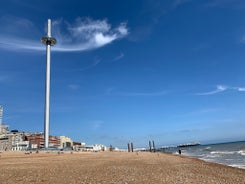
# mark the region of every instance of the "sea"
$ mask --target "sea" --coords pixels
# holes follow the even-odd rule
[[[245,141],[240,142],[222,143],[216,144],[200,145],[196,146],[182,147],[170,147],[162,148],[161,150],[165,152],[169,152],[175,154],[179,154],[179,150],[181,150],[181,154],[187,156],[196,158],[209,162],[217,163],[234,167],[245,169]]]

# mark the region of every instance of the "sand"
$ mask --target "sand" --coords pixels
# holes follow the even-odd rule
[[[155,184],[164,183],[168,184],[181,183],[192,183],[197,184],[205,183],[210,184],[214,183],[219,184],[245,184],[245,169],[242,169],[205,162],[200,160],[177,155],[173,155],[160,153],[139,153],[109,152],[87,153],[79,153],[75,152],[72,154],[68,152],[58,155],[57,152],[50,153],[42,152],[29,154],[8,152],[8,153],[4,152],[0,154],[0,184],[26,183],[65,184],[83,184],[87,183],[123,184],[140,183]]]

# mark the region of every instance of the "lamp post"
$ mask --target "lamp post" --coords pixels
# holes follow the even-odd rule
[[[45,110],[44,127],[44,134],[45,144],[45,148],[48,148],[49,146],[49,128],[50,110],[50,58],[51,46],[55,45],[56,43],[56,39],[52,37],[51,36],[51,19],[48,19],[47,28],[47,35],[41,38],[41,42],[46,45],[46,77],[45,102]]]

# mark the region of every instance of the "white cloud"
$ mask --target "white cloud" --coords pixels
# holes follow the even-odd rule
[[[119,27],[117,28],[119,32],[123,35],[127,35],[128,34],[128,30],[126,24],[127,23],[121,23]]]
[[[116,61],[122,59],[124,57],[124,53],[122,51],[120,54],[113,59],[113,61]]]
[[[245,93],[245,87],[238,87],[237,89],[238,91],[242,91],[243,92],[244,91]]]
[[[101,33],[108,32],[111,28],[111,27],[107,22],[106,20],[93,20],[89,18],[87,18],[83,19],[79,18],[75,21],[77,22],[73,25],[70,25],[69,23],[68,29],[72,34],[75,37],[83,36],[84,37],[88,36],[96,32],[103,32]]]
[[[232,87],[232,89],[240,92],[245,92],[245,87]]]
[[[217,85],[215,90],[207,92],[202,93],[198,93],[195,95],[212,95],[223,92],[227,90],[233,90],[241,92],[245,92],[245,87],[232,87],[221,85]]]
[[[227,86],[219,85],[217,85],[217,91],[221,91],[219,92],[227,90],[229,88]]]
[[[63,20],[64,19],[60,19],[52,21],[52,36],[56,38],[57,44],[52,47],[52,51],[62,52],[66,52],[83,51],[98,48],[111,43],[116,40],[125,37],[128,33],[128,29],[126,23],[122,23],[117,27],[113,28],[106,20],[94,20],[90,18],[78,18],[73,24]],[[32,32],[32,31],[36,32],[30,35],[41,35],[37,33],[37,29],[33,29],[34,25],[30,20],[17,18],[10,21],[1,18],[0,21],[1,28],[5,31],[0,34],[0,48],[15,51],[36,51],[45,50],[45,46],[41,44],[39,37],[31,37],[26,31]],[[9,30],[19,30],[14,32]],[[47,34],[44,31],[43,35]],[[24,27],[26,29],[19,29]]]
[[[224,91],[228,89],[228,87],[221,85],[217,85],[215,90],[207,92],[201,93],[196,94],[199,95],[211,95],[219,93]]]
[[[97,47],[102,46],[111,42],[117,38],[117,36],[115,35],[105,35],[101,33],[97,33],[94,35],[95,47]]]

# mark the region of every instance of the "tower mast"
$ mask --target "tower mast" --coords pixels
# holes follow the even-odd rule
[[[0,106],[0,134],[4,132],[1,131],[3,131],[2,128],[3,130],[2,125],[2,120],[3,112],[3,108],[1,104]]]
[[[51,46],[52,46],[56,44],[56,39],[51,36],[51,19],[48,19],[47,28],[47,35],[41,38],[41,42],[46,45],[46,79],[45,98],[45,108],[44,127],[44,134],[45,144],[45,148],[48,148],[49,146],[49,129],[50,111],[50,66],[51,58],[50,60]]]

